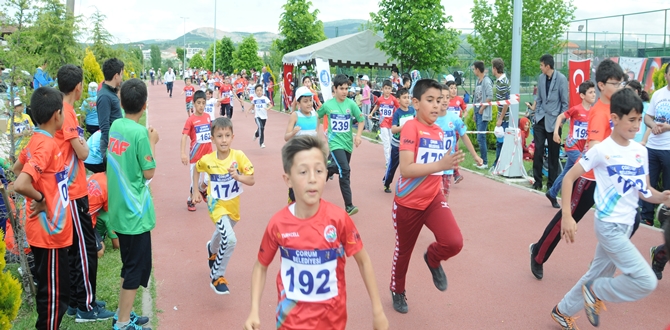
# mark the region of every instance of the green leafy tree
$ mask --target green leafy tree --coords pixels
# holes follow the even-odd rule
[[[161,52],[158,46],[156,45],[152,45],[150,49],[151,66],[156,69],[161,68]]]
[[[660,69],[658,69],[653,73],[652,78],[653,83],[654,91],[659,90],[666,86],[667,86],[667,82],[665,78],[665,72],[666,68],[668,65],[668,63],[662,65]]]
[[[177,57],[180,62],[183,63],[184,61],[185,49],[181,47],[177,47],[175,52],[176,52]]]
[[[374,31],[384,33],[384,40],[377,43],[377,47],[386,53],[391,59],[400,61],[401,71],[407,71],[411,69],[425,70],[430,69],[437,71],[446,66],[452,65],[457,60],[453,53],[460,44],[459,31],[455,29],[444,26],[453,21],[451,16],[445,16],[445,12],[440,0],[380,0],[379,5],[379,13],[370,13]]]
[[[107,30],[104,26],[104,21],[106,20],[106,16],[96,9],[89,19],[91,26],[89,40],[92,44],[90,47],[98,62],[103,62],[108,59],[116,56],[111,46],[114,38]]]
[[[233,54],[233,59],[232,64],[233,68],[239,71],[245,69],[256,68],[258,71],[263,65],[263,61],[258,55],[258,46],[254,37],[251,33],[250,35],[244,38],[240,44],[238,48]]]
[[[264,56],[263,60],[265,64],[274,70],[278,71],[282,70],[282,60],[283,54],[279,48],[279,44],[280,40],[275,38],[272,43],[269,50],[268,55]]]
[[[195,68],[207,68],[207,64],[204,59],[200,53],[195,53],[191,58],[189,62],[190,67]]]
[[[310,8],[312,5],[312,1],[300,0],[287,0],[283,6],[284,12],[280,15],[279,28],[279,35],[284,38],[278,42],[278,49],[284,54],[310,45],[322,41],[326,39],[323,26],[323,22],[316,18],[320,11],[316,9],[310,12]]]
[[[534,76],[539,72],[538,65],[540,57],[544,54],[558,54],[564,45],[563,35],[568,26],[569,21],[573,19],[574,7],[571,0],[524,0],[522,11],[522,23],[521,76]],[[474,50],[477,59],[489,63],[493,58],[500,57],[507,64],[511,63],[511,49],[513,9],[512,0],[495,0],[491,3],[487,0],[474,0],[474,5],[471,10],[475,33],[471,34],[467,39]]]
[[[233,61],[233,53],[235,50],[235,46],[232,40],[228,37],[224,37],[216,42],[216,69],[226,73],[231,73],[233,70],[232,59]],[[210,46],[205,55],[204,60],[206,64],[204,68],[210,69],[214,60],[213,55],[214,45]]]
[[[26,77],[23,73],[24,70],[29,72],[42,63],[34,56],[28,46],[34,41],[34,36],[26,31],[28,26],[32,24],[34,20],[34,5],[33,1],[25,0],[8,0],[2,7],[4,13],[13,13],[12,16],[7,15],[2,16],[2,25],[16,27],[16,31],[12,34],[6,37],[8,51],[0,51],[0,59],[11,71],[9,78],[8,85],[12,86],[22,87],[29,85],[31,77]],[[27,105],[30,95],[15,95],[14,88],[10,88],[10,94],[9,102],[12,107],[13,101],[17,96]],[[13,135],[10,135],[12,140],[10,144],[12,149],[9,154],[14,155],[13,145],[14,147]]]

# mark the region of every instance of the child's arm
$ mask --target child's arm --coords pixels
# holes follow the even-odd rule
[[[284,136],[284,140],[287,142],[299,132],[301,128],[300,126],[295,125],[297,121],[297,113],[294,112],[290,114],[288,125]]]
[[[460,137],[465,145],[477,164],[477,165],[482,166],[483,162],[482,158],[478,155],[473,146],[472,143],[467,134],[465,134]]]
[[[649,203],[656,204],[662,204],[666,205],[666,207],[670,206],[670,190],[666,190],[662,192],[656,191],[650,183],[649,175],[647,173],[646,178],[646,183],[648,188],[651,193],[650,197],[646,197],[641,193],[639,193],[640,198]]]
[[[159,140],[159,136],[157,130],[150,126],[148,130],[149,139],[151,152],[153,158],[156,154],[155,150],[155,146]],[[154,168],[147,170],[143,170],[143,175],[146,180],[151,180],[153,177],[155,173],[155,168]]]
[[[189,159],[188,154],[185,150],[186,144],[186,139],[189,137],[185,134],[182,135],[180,151],[181,151],[181,160],[183,165],[188,165],[189,163]]]
[[[251,310],[244,326],[244,330],[256,330],[260,329],[260,317],[259,313],[260,307],[260,302],[266,281],[267,271],[267,267],[262,265],[257,259],[252,271],[251,296]]]
[[[373,109],[368,116],[368,118],[372,118],[373,116],[379,108],[379,104],[375,105]]]
[[[559,130],[565,119],[566,118],[565,113],[561,113],[557,118],[555,124],[553,135],[553,140],[558,144],[562,143],[561,142],[561,138],[559,134]]]
[[[394,134],[396,134],[400,132],[402,128],[402,126],[394,125],[393,125],[391,129],[391,132]]]
[[[40,212],[46,211],[46,202],[44,193],[36,190],[32,184],[33,180],[32,176],[26,173],[20,173],[14,183],[14,190],[18,193],[33,200],[29,208],[33,212],[28,216],[32,217],[36,216]],[[41,200],[41,203],[36,201]]]
[[[18,177],[20,174],[22,170],[24,165],[20,160],[16,160],[16,161],[13,166],[12,170],[14,174]]]
[[[575,235],[577,231],[577,224],[572,216],[571,199],[572,201],[572,192],[575,180],[576,180],[586,172],[580,163],[578,162],[566,173],[563,179],[561,188],[562,202],[561,236],[564,238],[567,243],[572,243],[575,239]]]
[[[192,189],[192,192],[191,201],[195,204],[199,203],[202,199],[199,191],[200,187],[196,187],[199,189]],[[199,180],[200,172],[198,171],[198,167],[196,163],[195,169],[194,167],[192,178],[192,182],[197,183],[199,186]]]
[[[425,164],[419,164],[415,163],[415,152],[408,150],[401,150],[399,154],[399,162],[400,172],[403,178],[410,178],[423,177],[433,173],[452,169],[464,160],[464,154],[462,150],[460,150],[452,154],[450,148],[441,160]]]
[[[649,137],[651,133],[651,131],[650,129],[646,129],[642,139],[641,142],[642,145],[645,146],[646,146]]]
[[[88,156],[89,154],[89,150],[88,146],[86,142],[83,138],[79,137],[80,138],[76,138],[70,139],[70,142],[76,154],[78,159],[84,160],[89,157]]]
[[[373,329],[388,329],[389,325],[382,306],[378,290],[374,272],[370,258],[365,249],[363,248],[353,256],[358,265],[360,273],[369,295],[371,301],[373,314]]]
[[[240,174],[236,167],[232,166],[229,169],[229,171],[230,175],[237,181],[244,184],[249,186],[253,186],[255,183],[255,179],[253,175],[254,174],[248,175]]]

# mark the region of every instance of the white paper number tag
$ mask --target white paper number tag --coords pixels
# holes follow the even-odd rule
[[[296,250],[288,248],[280,247],[281,263],[281,278],[287,298],[296,301],[316,302],[328,300],[338,295],[337,262],[337,249],[315,250]]]

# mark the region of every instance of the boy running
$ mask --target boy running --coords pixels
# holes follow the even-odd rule
[[[361,144],[361,137],[364,125],[364,118],[359,108],[352,99],[347,98],[349,80],[346,75],[340,74],[333,78],[333,86],[335,90],[335,98],[326,101],[317,112],[320,118],[325,117],[329,118],[328,123],[328,144],[333,161],[337,166],[339,173],[339,182],[341,193],[343,197],[345,205],[345,209],[350,216],[358,213],[358,208],[353,205],[350,183],[350,160],[354,145],[357,147]],[[354,137],[351,130],[355,118],[357,122],[357,132]],[[329,168],[328,178],[333,174]]]
[[[239,96],[232,91],[233,87],[230,83],[230,77],[225,77],[222,83],[219,88],[220,112],[221,116],[225,116],[232,120],[233,113],[233,107],[232,98],[235,97],[239,102],[244,110],[243,104]]]
[[[643,108],[642,100],[632,90],[624,89],[611,96],[611,117],[613,124],[611,135],[600,143],[590,148],[581,159],[565,176],[562,189],[563,199],[563,221],[561,227],[561,236],[569,243],[574,242],[577,231],[577,224],[570,213],[573,182],[588,171],[593,170],[598,185],[594,196],[596,208],[594,223],[596,237],[598,241],[594,258],[587,272],[553,309],[551,314],[553,319],[565,330],[577,329],[573,316],[583,307],[591,324],[595,327],[599,325],[600,310],[605,310],[604,301],[617,302],[630,302],[639,300],[647,296],[656,288],[658,280],[644,258],[630,240],[635,224],[639,199],[659,204],[670,205],[670,191],[659,192],[650,186],[647,151],[645,147],[632,140],[639,129]],[[613,277],[617,269],[621,271],[620,275]]]
[[[444,148],[444,133],[440,127],[434,124],[439,115],[442,96],[442,87],[436,80],[423,79],[416,82],[413,91],[413,104],[417,114],[417,118],[406,123],[401,132],[399,149],[400,153],[400,173],[393,208],[394,227],[396,231],[396,246],[394,252],[390,286],[394,310],[400,313],[408,313],[405,292],[405,278],[412,252],[419,234],[424,225],[432,231],[437,241],[432,243],[424,254],[424,259],[431,273],[434,285],[441,291],[447,290],[447,279],[440,262],[458,254],[462,248],[463,239],[459,228],[441,190],[443,171],[455,168],[465,158],[462,151],[452,153]]]
[[[467,105],[462,98],[458,94],[458,87],[454,80],[448,80],[446,83],[449,93],[449,98],[448,111],[454,112],[459,118],[463,119],[463,113],[466,109]],[[458,167],[453,170],[453,174],[454,184],[457,184],[463,180],[463,176],[460,175],[460,171]],[[458,149],[458,144],[456,144],[456,152]],[[457,142],[460,140],[457,138]]]
[[[35,268],[37,321],[34,325],[36,329],[57,330],[67,309],[70,297],[68,250],[73,241],[73,225],[67,186],[68,182],[66,164],[68,160],[53,137],[63,124],[63,98],[60,92],[50,87],[41,87],[33,92],[31,99],[32,115],[39,127],[19,156],[19,160],[14,164],[14,173],[18,176],[13,186],[16,192],[26,197],[26,204],[32,211],[28,210],[25,226],[26,237],[34,256]]]
[[[229,294],[228,283],[224,276],[228,264],[237,242],[236,236],[233,228],[240,219],[240,196],[243,192],[243,185],[253,186],[255,182],[253,165],[242,151],[230,148],[234,137],[232,123],[229,118],[219,117],[211,123],[212,138],[216,147],[215,151],[203,156],[195,165],[195,171],[193,171],[193,182],[197,181],[200,173],[206,173],[209,177],[207,196],[207,204],[210,211],[210,216],[216,227],[211,239],[207,244],[208,260],[211,281],[210,286],[216,294],[222,295]],[[194,190],[191,199],[194,203],[200,203],[201,195]]]
[[[368,117],[368,118],[372,118],[374,114],[378,111],[380,112],[380,136],[383,144],[385,163],[386,167],[389,166],[391,154],[392,134],[392,126],[393,114],[395,110],[400,107],[396,97],[392,95],[393,85],[390,80],[384,80],[382,90],[382,95]]]
[[[398,149],[399,145],[400,133],[404,124],[415,117],[416,113],[414,109],[409,107],[410,101],[409,91],[402,87],[396,94],[399,100],[399,107],[393,114],[391,132],[393,134],[391,138],[391,147],[390,156],[383,181],[384,183],[384,193],[392,193],[390,186],[392,182],[399,163],[399,153]]]
[[[152,126],[148,130],[138,122],[146,109],[147,93],[146,84],[137,79],[130,79],[121,85],[121,104],[125,111],[125,117],[114,121],[110,129],[110,139],[107,151],[107,182],[108,188],[109,228],[117,234],[119,241],[122,266],[121,273],[121,285],[119,297],[119,307],[113,326],[114,330],[132,329],[137,330],[151,330],[140,326],[148,322],[148,318],[139,316],[132,312],[133,303],[139,286],[147,287],[152,267],[151,230],[155,227],[156,219],[151,193],[146,182],[154,177],[156,164],[154,157],[156,145],[159,139],[158,133]]]
[[[264,132],[266,123],[268,116],[267,112],[271,107],[271,100],[266,97],[263,93],[263,87],[261,84],[257,84],[254,90],[255,96],[251,98],[251,103],[255,106],[248,111],[254,113],[255,117],[255,121],[257,125],[257,129],[254,135],[254,141],[259,138],[259,144],[261,148],[265,148],[265,134]]]
[[[200,160],[203,156],[212,152],[210,125],[212,121],[209,115],[204,113],[205,105],[205,93],[198,91],[194,94],[195,113],[187,119],[183,129],[180,149],[181,151],[181,160],[183,165],[189,165],[190,169],[190,178],[193,179],[195,170],[196,162]],[[191,198],[192,194],[197,191],[205,196],[204,186],[205,180],[204,174],[195,177],[197,179],[191,181],[189,196],[187,200],[187,209],[192,212],[197,209]],[[187,137],[190,141],[190,151],[188,155],[185,149]]]
[[[589,110],[587,127],[588,131],[585,149],[591,148],[606,139],[611,134],[610,107],[610,97],[621,88],[621,84],[624,74],[620,66],[608,58],[599,64],[596,70],[595,76],[598,88],[601,92],[599,101]],[[543,277],[543,265],[548,259],[561,238],[559,234],[561,226],[563,213],[560,209],[547,226],[539,242],[530,244],[531,264],[531,272],[540,281]],[[574,183],[574,189],[571,194],[571,204],[572,217],[577,223],[593,206],[596,187],[595,179],[592,171],[586,173]],[[566,197],[563,197],[564,202]]]
[[[185,82],[186,86],[184,87],[182,92],[181,95],[185,95],[187,117],[193,114],[193,95],[195,92],[195,87],[191,85],[191,79],[186,77]]]
[[[314,136],[299,136],[288,141],[282,149],[283,177],[287,185],[295,190],[296,202],[283,208],[270,219],[261,242],[258,258],[253,268],[251,286],[252,297],[250,314],[244,326],[246,330],[260,329],[260,303],[266,280],[267,270],[277,251],[280,251],[281,268],[277,276],[278,305],[276,311],[276,327],[283,330],[294,329],[345,329],[347,324],[345,270],[346,256],[354,256],[372,303],[373,329],[388,329],[388,323],[382,307],[370,258],[363,246],[360,236],[352,220],[341,208],[321,199],[327,176],[326,163],[326,152],[323,142]]]
[[[561,187],[563,177],[577,161],[584,150],[588,131],[588,114],[591,106],[596,100],[595,86],[593,82],[589,80],[580,84],[579,89],[579,94],[582,100],[582,103],[574,106],[557,117],[553,137],[554,141],[558,144],[562,143],[559,134],[564,119],[569,119],[569,132],[564,145],[565,150],[568,159],[564,167],[562,172],[554,182],[551,188],[547,191],[545,195],[550,201],[554,208],[560,208],[556,198]]]

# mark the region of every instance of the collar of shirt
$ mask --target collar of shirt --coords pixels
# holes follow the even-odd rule
[[[496,79],[499,81],[500,81],[506,78],[506,74],[504,73],[503,73]]]

